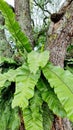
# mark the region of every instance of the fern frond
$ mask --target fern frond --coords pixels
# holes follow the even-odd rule
[[[26,110],[25,108],[23,115],[25,118],[24,118],[26,130],[43,130],[42,123],[42,117],[40,113],[39,116],[39,117],[35,119],[32,117],[32,113],[33,114],[29,108],[27,108]]]
[[[24,109],[23,113],[24,117],[24,119],[26,130],[43,130],[43,121],[41,107],[42,109],[42,100],[40,96],[40,93],[37,91],[36,91],[33,97],[30,101],[30,106],[29,104],[28,108]]]
[[[17,48],[21,49],[22,50],[26,49],[27,52],[31,51],[31,46],[29,40],[26,35],[22,32],[20,27],[18,23],[15,19],[15,15],[12,10],[4,0],[0,0],[0,10],[1,10],[3,15],[5,18],[5,23],[8,29],[12,35],[14,37]]]
[[[64,71],[62,68],[53,66],[49,64],[43,69],[43,73],[46,78],[50,84],[53,89],[54,87],[54,90],[57,95],[57,96],[61,103],[67,114],[67,116],[72,122],[73,120],[73,77],[72,72],[71,74],[68,70]]]
[[[53,113],[49,108],[48,104],[45,102],[44,102],[42,106],[43,112],[42,117],[43,115],[43,126],[44,130],[51,130],[52,129],[52,125],[54,118]]]
[[[11,82],[12,80],[14,83],[15,79],[15,78],[17,74],[15,71],[16,70],[10,69],[7,73],[1,74],[0,75],[0,90],[2,88],[7,80]]]
[[[5,102],[3,103],[1,105],[1,101],[0,104],[0,130],[10,130],[8,129],[13,130],[18,130],[19,129],[20,121],[19,117],[18,116],[18,112],[17,108],[13,109],[11,107],[11,103],[10,105],[11,101],[10,99],[10,101],[8,100],[6,104]],[[3,99],[2,101],[3,102]]]
[[[34,88],[40,76],[40,71],[38,71],[35,75],[31,73],[30,72],[27,66],[25,65],[23,65],[23,66],[16,70],[17,75],[16,78],[16,89],[14,98],[12,104],[13,107],[19,106],[23,109],[27,107],[28,103],[28,100],[33,97],[34,93]]]
[[[11,58],[9,58],[0,56],[0,67],[2,63],[4,62],[11,63],[9,64],[17,63]]]
[[[38,71],[35,75],[30,72],[28,66],[27,67],[24,63],[24,65],[20,67],[15,70],[10,69],[7,73],[1,74],[0,75],[0,88],[2,88],[7,80],[11,82],[14,81],[12,82],[16,82],[16,89],[14,98],[12,104],[13,107],[20,106],[23,110],[28,104],[28,100],[33,97],[34,93],[34,88],[40,76],[40,71]]]
[[[31,51],[28,55],[28,60],[27,60],[29,67],[30,71],[35,74],[39,69],[39,67],[43,68],[47,63],[49,59],[49,51],[44,51],[40,53],[39,52]]]
[[[46,82],[45,82],[41,79],[40,78],[37,84],[38,89],[40,90],[43,101],[47,103],[50,110],[52,110],[54,114],[55,114],[61,117],[66,117],[66,113],[64,109],[63,108],[63,107],[60,102],[59,99],[58,99],[56,94],[55,94],[54,90],[50,88],[50,85]]]

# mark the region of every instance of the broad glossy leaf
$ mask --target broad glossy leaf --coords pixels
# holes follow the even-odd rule
[[[40,72],[37,72],[35,75],[30,72],[27,66],[23,66],[18,69],[17,70],[18,75],[16,77],[16,89],[14,97],[12,104],[13,107],[18,106],[20,106],[22,109],[26,108],[28,104],[28,100],[33,97],[34,93],[34,88],[40,76]]]
[[[62,68],[50,65],[49,63],[43,70],[43,73],[46,78],[50,84],[52,88],[54,88],[55,93],[57,94],[58,98],[59,99],[67,114],[67,116],[72,122],[73,120],[73,77],[72,73],[71,73],[68,71],[64,71]]]
[[[41,78],[37,84],[38,89],[41,91],[42,98],[48,105],[50,110],[52,110],[54,114],[55,114],[61,117],[66,117],[66,113],[62,105],[57,97],[57,96],[54,91],[54,90],[50,88],[50,85],[46,82],[44,82]]]
[[[42,105],[43,101],[41,97],[40,92],[37,90],[36,90],[33,97],[30,101],[30,108],[32,112],[32,115],[33,119],[39,118],[39,114],[40,116],[42,114],[41,109],[42,111]]]
[[[39,53],[35,51],[33,51],[29,53],[28,56],[28,62],[27,60],[29,67],[30,71],[34,73],[35,74],[39,68],[39,67],[43,68],[47,63],[49,59],[49,53],[50,52],[46,51]]]
[[[28,108],[24,110],[24,115],[23,113],[24,117],[24,118],[26,130],[43,130],[42,123],[42,116],[43,115],[39,114],[39,117],[35,119],[32,117],[32,113],[30,109]]]

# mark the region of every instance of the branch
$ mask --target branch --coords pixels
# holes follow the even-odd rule
[[[51,12],[43,8],[40,4],[35,1],[37,0],[34,0],[34,1],[36,5],[37,6],[43,11],[49,13],[47,14],[51,14]]]

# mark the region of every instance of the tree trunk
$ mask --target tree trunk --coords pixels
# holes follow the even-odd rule
[[[72,39],[73,35],[73,1],[70,6],[68,8],[64,16],[60,21],[55,24],[53,22],[52,27],[52,32],[47,38],[47,40],[48,42],[46,47],[49,51],[50,49],[50,60],[53,64],[58,66],[58,65],[62,67],[63,69],[64,65],[64,60],[66,55],[66,51],[67,47],[70,43]]]
[[[32,28],[31,23],[30,7],[30,3],[29,0],[16,0],[14,1],[15,3],[15,8],[16,20],[18,21],[21,28],[24,33],[25,35],[26,33],[26,37],[27,35],[30,41],[30,43],[33,49],[34,45],[34,41]],[[20,128],[20,130],[24,130],[25,128],[24,127],[24,123],[23,118],[21,114],[19,114],[21,123]]]
[[[67,47],[70,43],[73,37],[73,2],[72,0],[68,2],[71,2],[67,5],[69,6],[65,6],[65,11],[63,7],[63,10],[65,14],[62,15],[65,15],[61,18],[60,19],[58,22],[54,23],[55,21],[50,25],[51,29],[47,32],[48,36],[47,34],[47,42],[46,49],[50,50],[50,60],[54,65],[59,66],[63,68],[64,66],[64,61],[66,54]],[[66,119],[62,119],[59,117],[55,116],[54,119],[52,130],[72,130],[71,125],[68,119],[64,118]],[[60,13],[59,14],[60,16]]]
[[[29,0],[15,0],[15,8],[16,18],[19,23],[22,30],[26,35],[26,37],[27,35],[29,39],[32,46],[33,47],[34,42],[32,29],[31,22],[30,8],[30,5]]]
[[[3,17],[1,11],[0,14],[0,27],[1,25],[0,32],[0,56],[5,57],[11,57],[12,55],[12,51],[11,47],[7,41],[6,38],[3,27],[5,22],[4,18]]]

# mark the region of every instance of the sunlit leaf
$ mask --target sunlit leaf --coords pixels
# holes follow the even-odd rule
[[[33,51],[29,53],[28,56],[28,62],[30,71],[34,73],[35,74],[39,68],[39,67],[43,68],[47,63],[49,59],[49,53],[50,52],[46,51],[39,53],[35,51]]]
[[[21,68],[17,69],[18,75],[16,77],[16,89],[14,98],[12,104],[13,107],[18,106],[19,106],[23,109],[27,107],[28,103],[28,100],[33,97],[34,93],[34,88],[39,78],[40,74],[40,72],[37,72],[35,75],[30,72],[27,66],[22,66],[24,67],[19,67]]]

